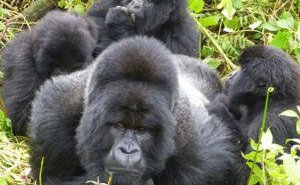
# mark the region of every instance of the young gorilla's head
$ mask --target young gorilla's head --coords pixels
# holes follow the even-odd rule
[[[140,37],[130,39],[126,39],[118,43],[114,44],[102,53],[97,60],[86,91],[85,107],[82,119],[80,125],[77,130],[78,150],[82,164],[90,175],[95,176],[100,176],[101,180],[105,180],[108,174],[112,172],[114,185],[137,184],[141,184],[146,180],[150,178],[150,174],[159,173],[166,161],[174,152],[174,135],[176,123],[172,113],[173,101],[176,96],[177,84],[177,77],[176,70],[171,59],[171,54],[162,44],[155,40]]]
[[[134,24],[139,33],[143,33],[151,31],[155,31],[156,28],[160,27],[168,21],[171,20],[176,20],[180,16],[187,16],[187,5],[186,0],[122,0],[122,4],[127,8],[129,13],[133,17]]]
[[[275,88],[275,92],[270,98],[280,102],[282,100],[287,101],[294,101],[300,98],[299,91],[300,93],[300,67],[288,56],[282,51],[273,47],[267,46],[255,46],[246,49],[239,57],[239,62],[241,66],[241,69],[232,75],[228,80],[226,86],[226,90],[231,100],[239,103],[240,104],[244,104],[248,106],[254,105],[256,102],[264,100],[266,95],[266,89],[271,86]]]
[[[60,11],[52,11],[45,16],[34,29],[35,32],[34,39],[35,48],[33,48],[36,52],[34,56],[35,58],[37,73],[41,76],[47,78],[51,75],[75,71],[84,67],[93,60],[92,53],[96,46],[97,34],[96,25],[87,19]]]

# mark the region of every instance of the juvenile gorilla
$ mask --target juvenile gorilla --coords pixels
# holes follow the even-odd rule
[[[97,46],[95,50],[96,56],[112,42],[119,39],[135,35],[143,35],[152,36],[164,42],[171,51],[178,54],[182,54],[190,56],[197,56],[199,51],[199,32],[187,9],[187,0],[102,0],[96,2],[94,6],[87,12],[87,16],[93,20],[97,25],[99,38]]]
[[[158,41],[141,37],[137,37],[123,40],[118,43],[113,44],[103,52],[89,68],[67,75],[55,77],[44,84],[34,100],[30,127],[29,128],[32,145],[31,164],[34,176],[38,177],[42,157],[44,157],[43,176],[43,184],[47,185],[84,184],[88,180],[96,180],[98,176],[101,182],[107,182],[109,172],[113,177],[113,185],[143,185],[147,183],[158,185],[215,185],[234,184],[234,179],[232,175],[233,167],[238,154],[232,142],[232,136],[228,130],[216,116],[209,116],[205,106],[211,98],[220,92],[220,82],[216,73],[189,57],[174,55],[169,51]]]
[[[300,105],[300,67],[288,56],[282,51],[273,47],[263,46],[255,46],[247,49],[241,54],[238,60],[242,68],[232,75],[227,81],[225,89],[225,96],[219,96],[213,105],[215,105],[214,112],[219,114],[222,120],[227,119],[232,116],[235,121],[231,122],[235,124],[230,127],[238,129],[242,137],[242,150],[250,151],[248,144],[251,138],[258,139],[264,112],[264,107],[266,96],[266,91],[268,87],[275,87],[275,92],[270,95],[267,118],[267,124],[266,128],[270,128],[273,135],[274,142],[285,146],[286,139],[291,138],[299,138],[296,132],[296,120],[291,118],[278,115],[287,109],[295,109],[297,105]],[[245,184],[246,178],[248,173],[244,173],[242,183],[240,184]],[[227,107],[229,115],[219,107]]]
[[[90,62],[104,49],[113,42],[125,37],[129,37],[135,35],[146,35],[155,37],[165,43],[173,52],[193,56],[197,55],[199,48],[199,33],[194,22],[188,13],[186,0],[99,0],[93,5],[84,18],[79,17],[71,14],[58,11],[53,11],[49,13],[31,30],[19,35],[15,41],[9,44],[3,55],[4,63],[5,82],[4,87],[4,100],[7,107],[9,117],[12,119],[14,134],[25,134],[32,101],[34,97],[34,93],[43,82],[51,76],[57,75],[57,71],[66,73],[74,71],[85,66],[85,64]]]

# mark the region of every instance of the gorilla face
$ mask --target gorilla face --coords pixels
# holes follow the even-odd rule
[[[175,123],[167,101],[157,89],[153,89],[146,85],[137,82],[133,82],[125,85],[120,82],[115,82],[104,89],[100,92],[98,92],[96,97],[97,101],[90,101],[98,103],[92,103],[87,106],[82,118],[81,125],[78,130],[79,150],[83,156],[89,156],[81,162],[86,166],[91,167],[86,171],[94,171],[98,176],[101,171],[107,176],[110,172],[113,176],[114,184],[140,184],[149,178],[151,173],[158,173],[164,166],[166,159],[174,152],[174,140],[173,142]],[[135,92],[137,88],[140,92]],[[88,147],[85,143],[90,143]],[[92,148],[87,149],[90,145]]]

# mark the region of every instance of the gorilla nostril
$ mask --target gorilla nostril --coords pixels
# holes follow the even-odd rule
[[[137,9],[141,9],[141,6],[137,5],[132,8],[139,10]]]
[[[132,145],[128,145],[128,147],[120,147],[120,151],[125,154],[133,154],[138,152],[138,150],[132,147],[130,146]]]

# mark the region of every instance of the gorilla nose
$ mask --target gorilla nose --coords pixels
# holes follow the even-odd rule
[[[123,144],[119,144],[119,145],[114,152],[114,156],[116,160],[117,161],[123,166],[134,166],[141,162],[142,158],[141,150],[140,149],[138,145],[133,143],[121,143]]]
[[[120,148],[119,148],[122,153],[127,154],[132,154],[140,152],[139,151],[136,147],[132,146],[134,145],[130,143],[131,144],[129,144],[126,146],[122,145],[124,146],[120,146]]]

